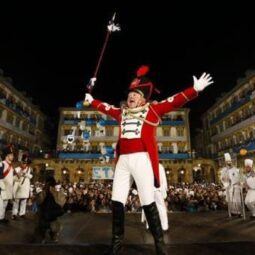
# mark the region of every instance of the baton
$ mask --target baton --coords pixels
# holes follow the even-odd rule
[[[97,79],[97,75],[103,58],[107,44],[108,44],[109,38],[111,33],[116,31],[120,31],[120,27],[119,25],[114,23],[116,13],[114,13],[112,18],[108,23],[107,28],[107,32],[99,57],[95,70],[93,76],[90,80],[86,87],[89,94],[91,94],[94,87]],[[85,106],[89,106],[89,103],[85,100],[84,99],[83,105]]]

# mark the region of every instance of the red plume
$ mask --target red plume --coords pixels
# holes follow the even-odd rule
[[[144,66],[144,65],[140,67],[137,71],[137,75],[138,77],[143,76],[149,72],[149,67],[148,66]]]

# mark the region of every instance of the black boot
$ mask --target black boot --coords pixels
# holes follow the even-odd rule
[[[155,202],[151,203],[151,204],[143,206],[143,207],[145,214],[149,227],[150,231],[153,236],[155,244],[156,252],[157,255],[167,255],[167,248],[164,242],[163,233],[159,216],[158,210]]]
[[[106,254],[109,255],[116,255],[120,252],[123,239],[124,235],[124,207],[122,203],[116,201],[112,201],[112,243],[110,249]]]

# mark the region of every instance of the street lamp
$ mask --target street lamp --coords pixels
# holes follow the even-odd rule
[[[80,175],[82,174],[83,170],[80,166],[76,169],[77,174]]]
[[[68,169],[64,166],[61,170],[62,170],[62,174],[65,175],[68,173]]]
[[[83,181],[84,181],[84,175],[83,177],[84,171],[84,169],[79,166],[78,167],[76,170],[76,172],[75,176],[78,180],[77,179],[78,182]]]
[[[185,170],[183,167],[179,170],[179,176],[181,184],[183,181]]]

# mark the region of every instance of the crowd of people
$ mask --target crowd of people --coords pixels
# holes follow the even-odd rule
[[[112,213],[114,209],[112,197],[113,184],[112,180],[93,180],[89,183],[84,182],[72,183],[67,181],[61,182],[56,182],[54,178],[49,176],[44,182],[33,182],[33,172],[30,166],[31,161],[26,154],[23,155],[19,166],[12,168],[13,152],[11,147],[4,151],[5,160],[1,162],[0,169],[0,184],[1,192],[0,209],[1,223],[8,223],[8,215],[6,218],[6,212],[9,208],[11,212],[11,219],[15,220],[26,217],[27,211],[34,213],[36,222],[35,227],[35,237],[39,238],[40,243],[47,240],[47,235],[50,236],[50,241],[57,242],[61,226],[57,218],[65,213],[69,214],[77,212],[91,213]],[[162,178],[166,171],[160,163],[159,166],[163,174],[160,178],[161,182],[159,188],[155,188],[155,201],[158,208],[162,230],[168,230],[168,218],[167,213],[176,212],[202,212],[228,210],[230,216],[241,216],[245,215],[245,205],[251,212],[251,218],[255,218],[255,201],[254,197],[255,183],[255,175],[253,169],[253,161],[249,159],[244,160],[244,173],[240,173],[239,169],[233,166],[230,155],[226,152],[225,157],[226,166],[221,169],[221,184],[211,183],[187,183],[167,184],[166,178]],[[139,195],[139,189],[134,183],[129,190],[126,202],[124,205],[124,212],[131,213],[142,213],[145,220],[147,219]],[[166,209],[166,218],[160,214],[165,211],[164,205]],[[160,208],[160,203],[163,205],[163,212]]]
[[[205,183],[201,184],[195,183],[193,184],[183,183],[173,185],[169,185],[168,188],[166,200],[165,199],[168,212],[177,212],[181,211],[186,212],[194,212],[226,210],[227,205],[225,199],[225,192],[221,185],[219,185],[212,183]],[[107,213],[111,212],[112,181],[106,181],[102,182],[98,181],[94,181],[88,184],[86,184],[81,182],[77,183],[58,182],[56,186],[56,190],[62,190],[66,196],[66,202],[64,206],[65,212],[70,213],[80,211],[84,212]],[[125,206],[125,212],[132,213],[141,212],[141,206],[137,189],[132,187],[129,192],[127,203]],[[31,185],[31,195],[28,204],[29,207],[32,212],[36,212],[36,195],[43,189],[44,183],[37,182]]]

